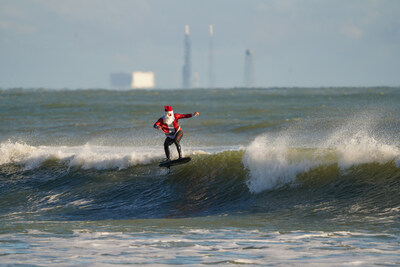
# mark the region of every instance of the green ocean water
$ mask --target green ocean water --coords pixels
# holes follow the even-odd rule
[[[129,264],[169,265],[184,264],[193,266],[221,264],[228,265],[295,265],[342,266],[399,265],[400,212],[400,88],[388,87],[344,88],[250,88],[171,90],[101,90],[2,89],[0,95],[0,263],[7,265],[104,265]],[[182,147],[184,155],[193,158],[189,163],[169,170],[157,167],[164,157],[163,144],[165,136],[151,126],[164,112],[163,105],[171,105],[176,113],[200,112],[200,116],[179,120],[183,131]],[[173,157],[177,155],[172,145]]]

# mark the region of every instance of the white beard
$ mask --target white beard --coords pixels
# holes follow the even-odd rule
[[[170,125],[174,120],[175,119],[173,114],[172,112],[172,116],[168,116],[167,113],[164,115],[164,123],[168,125]]]

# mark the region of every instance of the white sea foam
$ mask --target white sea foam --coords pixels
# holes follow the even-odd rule
[[[101,169],[116,168],[121,169],[140,164],[147,164],[155,160],[162,158],[163,152],[161,148],[121,147],[114,147],[92,146],[88,144],[81,146],[72,147],[62,146],[58,147],[48,146],[41,146],[35,147],[27,144],[16,142],[7,142],[0,144],[0,165],[11,163],[24,166],[24,169],[33,169],[39,167],[47,160],[53,159],[67,162],[70,167],[80,167],[86,169],[94,168],[95,169]]]
[[[283,137],[274,138],[266,135],[257,137],[247,148],[243,160],[245,167],[249,169],[251,177],[247,183],[250,190],[257,193],[267,189],[270,189],[288,183],[293,182],[297,175],[297,174],[305,172],[320,164],[315,161],[305,159],[303,160],[296,160],[291,158],[287,138]]]
[[[159,161],[165,157],[163,147],[161,146],[148,147],[140,146],[125,147],[105,146],[99,146],[87,144],[80,146],[33,146],[20,142],[14,142],[8,141],[0,144],[0,165],[9,164],[14,164],[23,166],[25,170],[31,170],[39,167],[48,160],[56,160],[67,163],[69,167],[77,167],[85,169],[96,169],[100,170],[107,169],[124,169],[133,166],[143,164],[149,164],[155,161]],[[222,151],[235,149],[231,147],[212,147],[208,148],[190,147],[185,147],[183,151],[184,155],[196,155],[218,153]],[[172,156],[177,156],[174,145],[171,149]]]
[[[354,165],[376,162],[382,164],[394,160],[397,162],[399,161],[400,149],[396,146],[392,144],[389,144],[370,135],[364,131],[360,131],[355,133],[347,138],[344,138],[336,133],[327,141],[327,145],[335,148],[338,159],[338,164],[341,169],[346,169]]]
[[[0,165],[12,163],[22,165],[27,169],[33,169],[41,165],[45,161],[52,158],[57,159],[61,159],[66,156],[59,151],[51,151],[47,149],[43,148],[39,148],[22,143],[18,142],[13,143],[9,141],[0,144]]]
[[[108,169],[113,168],[124,169],[128,167],[140,164],[148,164],[157,159],[162,158],[162,152],[160,149],[152,148],[143,148],[111,147],[99,147],[97,146],[93,147],[89,145],[84,146],[79,148],[73,156],[69,163],[70,167],[81,167],[84,169]]]
[[[371,234],[359,232],[324,232],[318,231],[312,232],[292,231],[283,233],[263,231],[256,233],[243,229],[207,229],[207,233],[200,235],[187,229],[172,229],[164,228],[160,231],[143,231],[139,229],[121,231],[118,229],[107,231],[112,225],[98,225],[93,229],[72,229],[73,234],[68,233],[61,235],[35,230],[29,230],[21,234],[4,234],[0,236],[5,241],[0,251],[4,253],[2,260],[3,264],[28,264],[50,266],[57,262],[67,265],[98,265],[105,266],[118,264],[141,265],[174,265],[178,264],[193,265],[215,264],[283,265],[305,265],[330,266],[355,264],[368,265],[393,263],[399,261],[397,236],[384,233]],[[133,223],[131,220],[125,229],[131,229]],[[388,238],[394,241],[388,244]],[[50,256],[52,261],[47,261]]]
[[[348,170],[350,167],[362,164],[373,163],[384,164],[392,161],[400,168],[400,147],[392,140],[388,140],[374,134],[374,125],[371,120],[355,117],[343,126],[339,128],[330,135],[316,140],[311,144],[306,144],[302,143],[296,138],[303,133],[288,130],[280,135],[266,134],[259,136],[246,148],[243,163],[250,172],[250,178],[247,182],[249,188],[251,192],[257,193],[295,182],[297,176],[319,166],[324,166],[335,164],[343,171]],[[310,148],[306,151],[296,150],[296,147],[306,147]]]

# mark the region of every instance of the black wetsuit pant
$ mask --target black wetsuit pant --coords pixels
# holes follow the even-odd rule
[[[164,148],[167,160],[170,160],[170,155],[169,146],[175,143],[179,156],[180,159],[182,157],[181,150],[180,141],[183,135],[183,134],[182,130],[179,130],[173,139],[168,137],[165,140],[164,144]]]

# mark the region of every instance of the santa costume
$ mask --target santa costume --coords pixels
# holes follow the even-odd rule
[[[158,129],[158,127],[161,127],[161,130],[165,133],[166,137],[164,144],[164,148],[167,160],[170,160],[170,155],[169,146],[175,143],[178,152],[179,158],[183,158],[182,157],[180,142],[183,135],[182,129],[179,125],[178,120],[184,118],[189,118],[194,116],[196,114],[182,114],[174,113],[171,106],[165,106],[165,112],[164,116],[160,117],[156,123],[154,124],[154,128]]]

